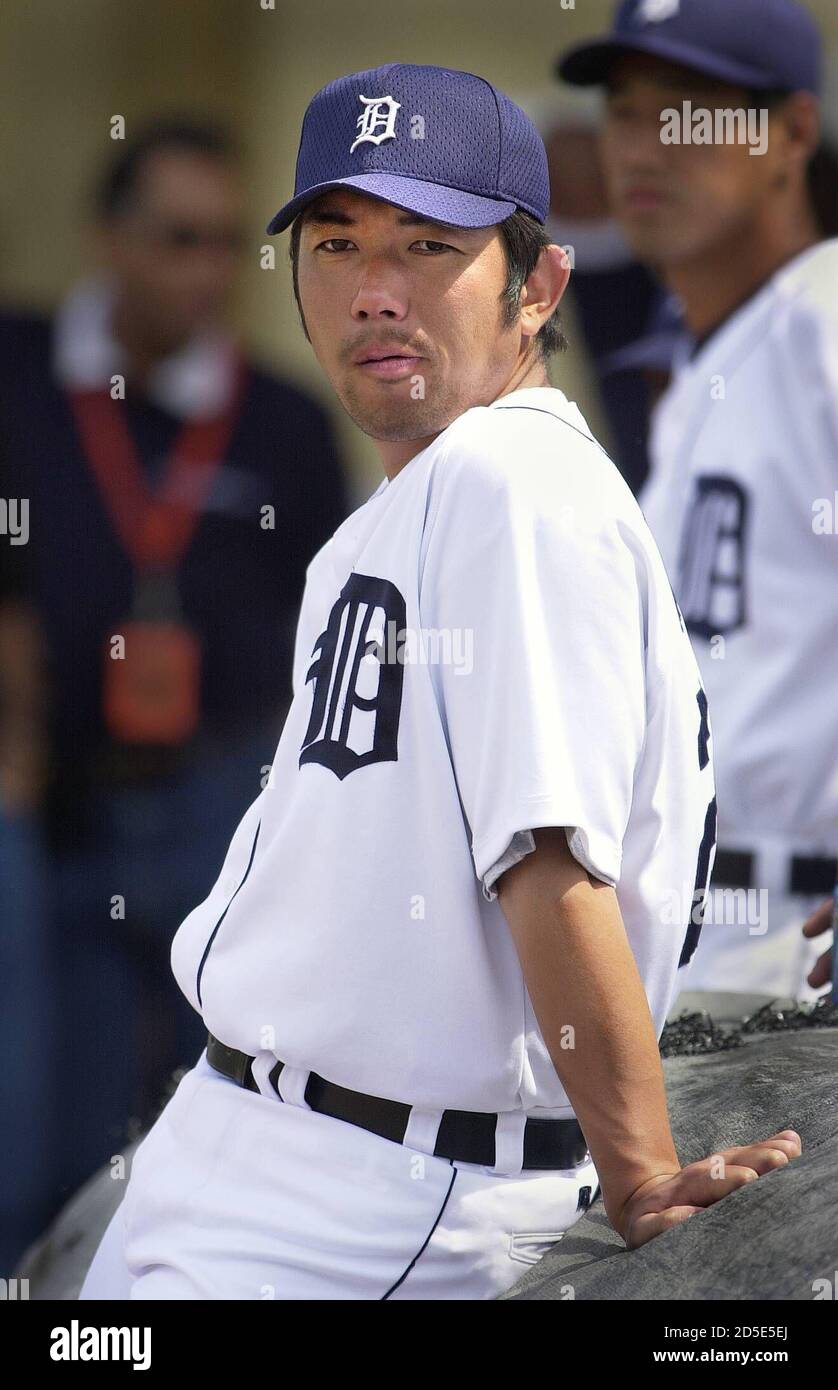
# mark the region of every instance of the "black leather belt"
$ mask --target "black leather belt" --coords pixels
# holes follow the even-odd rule
[[[334,1084],[311,1072],[304,1093],[305,1102],[313,1110],[356,1125],[395,1142],[403,1143],[411,1110],[407,1104],[356,1092]],[[523,1169],[569,1169],[582,1163],[588,1156],[587,1144],[577,1120],[529,1117],[524,1124]],[[498,1114],[444,1110],[434,1150],[435,1156],[492,1167],[495,1163],[495,1132]],[[243,1087],[258,1092],[251,1070],[252,1057],[225,1045],[209,1032],[206,1059],[219,1072]],[[285,1064],[278,1060],[269,1074],[269,1082],[278,1095],[277,1080]]]
[[[830,896],[838,880],[838,858],[811,856],[793,856],[789,860],[787,874],[787,892],[792,895],[809,896]],[[752,888],[759,886],[754,883],[756,858],[752,852],[718,849],[716,855],[712,878],[712,887]]]

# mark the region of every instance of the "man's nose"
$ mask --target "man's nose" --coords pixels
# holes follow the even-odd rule
[[[403,276],[390,264],[367,265],[364,270],[353,300],[351,311],[353,317],[361,321],[382,317],[391,320],[400,320],[406,317],[409,307],[409,298]]]
[[[667,148],[661,138],[661,121],[659,116],[635,120],[628,128],[621,131],[611,139],[612,161],[616,159],[626,168],[636,172],[645,170],[656,171],[666,167]]]

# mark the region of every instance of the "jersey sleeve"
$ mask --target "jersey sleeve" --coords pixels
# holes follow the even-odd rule
[[[788,304],[782,300],[771,326],[771,398],[781,418],[788,421],[795,438],[794,475],[801,485],[801,495],[833,501],[836,483],[836,457],[838,453],[838,315],[833,288],[838,272],[838,243],[825,246],[817,257],[809,257],[789,288],[798,290]]]
[[[503,466],[476,455],[454,461],[443,484],[421,575],[422,626],[440,632],[437,651],[458,653],[460,659],[435,663],[432,672],[463,811],[469,828],[475,871],[488,901],[496,897],[495,881],[502,871],[533,848],[532,829],[565,826],[572,854],[595,876],[614,886],[620,878],[623,839],[631,808],[634,777],[646,730],[644,604],[635,551],[621,522],[598,493],[596,480],[614,465],[597,457],[597,445],[579,442],[575,465],[565,470],[556,456],[516,460]]]

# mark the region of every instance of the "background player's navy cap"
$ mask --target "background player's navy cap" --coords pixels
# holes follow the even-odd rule
[[[550,200],[546,151],[537,129],[521,109],[486,80],[473,74],[432,66],[393,63],[337,79],[316,93],[305,112],[296,169],[294,197],[279,210],[267,228],[269,234],[284,230],[310,201],[329,189],[348,187],[440,222],[463,227],[494,226],[522,207],[544,224]]]
[[[608,36],[573,48],[558,61],[557,74],[570,84],[585,86],[605,82],[614,59],[626,53],[645,53],[677,63],[723,81],[753,89],[802,90],[818,93],[820,85],[821,40],[815,21],[797,0],[623,0],[616,10],[612,31]]]

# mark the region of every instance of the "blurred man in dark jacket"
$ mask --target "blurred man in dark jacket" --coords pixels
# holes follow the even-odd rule
[[[172,1067],[195,1059],[206,1031],[170,979],[169,946],[178,923],[211,886],[234,826],[266,778],[289,698],[294,629],[307,564],[349,511],[346,483],[327,416],[312,400],[251,363],[222,320],[245,242],[235,154],[222,132],[183,123],[150,128],[122,150],[99,184],[96,209],[97,273],[73,289],[53,319],[7,314],[0,324],[3,399],[0,405],[0,445],[15,495],[28,500],[30,533],[26,546],[5,556],[12,571],[26,551],[25,589],[40,623],[47,664],[49,770],[42,804],[49,845],[54,957],[59,977],[59,1045],[53,1057],[59,1092],[55,1148],[56,1202],[120,1147],[129,1116],[147,1118]]]

